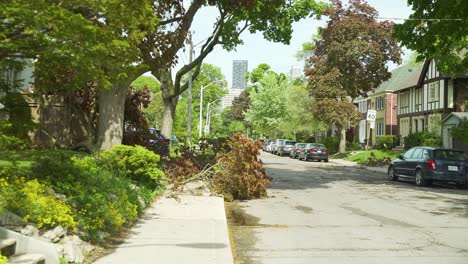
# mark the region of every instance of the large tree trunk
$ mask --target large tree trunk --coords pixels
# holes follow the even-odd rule
[[[177,102],[179,100],[173,99],[163,99],[164,104],[164,108],[162,120],[162,124],[161,133],[167,137],[170,138],[172,137],[172,133]]]
[[[172,136],[175,113],[178,101],[178,96],[174,96],[175,92],[175,88],[172,79],[171,70],[159,70],[159,78],[161,85],[162,96],[164,107],[162,121],[161,133],[167,137],[171,138]]]
[[[98,97],[99,111],[97,133],[97,140],[96,144],[99,149],[104,150],[108,150],[114,146],[122,143],[123,136],[124,116],[124,111],[126,95],[128,86],[124,85],[115,85],[112,89],[100,91]]]
[[[341,131],[340,141],[339,148],[339,153],[345,153],[346,149],[346,129],[342,128]]]

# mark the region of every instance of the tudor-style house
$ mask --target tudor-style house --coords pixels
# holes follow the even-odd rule
[[[391,72],[391,78],[384,82],[371,93],[369,93],[367,98],[358,98],[355,102],[357,105],[358,109],[362,114],[362,119],[359,125],[359,143],[365,143],[367,139],[370,145],[376,145],[380,136],[387,135],[399,135],[399,130],[397,116],[397,107],[398,97],[395,91],[416,86],[417,86],[422,67],[422,64],[418,65],[404,65],[397,68]],[[371,130],[369,121],[366,121],[366,114],[368,110],[376,110],[376,118],[373,130]]]
[[[400,129],[400,134],[403,139],[410,133],[429,131],[441,135],[441,120],[450,113],[456,111],[461,112],[465,112],[465,101],[468,100],[468,73],[460,74],[452,76],[439,72],[434,61],[427,61],[424,63],[416,85],[397,90],[398,100],[397,114],[398,116],[398,125]]]

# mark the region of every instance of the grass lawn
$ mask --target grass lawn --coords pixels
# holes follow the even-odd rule
[[[357,153],[354,155],[344,158],[344,160],[353,161],[359,163],[357,164],[362,164],[366,162],[371,156],[371,153],[374,153],[376,159],[382,159],[386,157],[390,157],[393,161],[394,158],[395,160],[398,155],[402,153],[402,152],[397,151],[375,150],[370,150],[366,151],[361,151]]]

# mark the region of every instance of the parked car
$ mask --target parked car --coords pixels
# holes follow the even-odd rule
[[[283,144],[284,140],[288,140],[286,139],[276,139],[274,143],[271,146],[271,153],[273,154],[277,154],[277,147],[282,144]]]
[[[301,149],[303,149],[307,143],[296,143],[293,147],[291,151],[290,152],[290,158],[293,158],[294,159],[299,157],[299,152],[300,154]]]
[[[289,155],[292,149],[296,142],[297,141],[289,140],[284,140],[281,145],[280,144],[277,148],[277,155],[282,156],[287,155],[285,154]]]
[[[304,148],[300,151],[299,155],[299,159],[301,159],[305,161],[312,160],[322,161],[323,160],[326,162],[330,161],[329,160],[329,152],[327,148],[322,144],[318,143],[307,143]]]
[[[162,134],[159,129],[151,128],[148,130],[150,131],[151,137],[148,143],[149,148],[155,152],[156,153],[162,156],[169,156],[170,139]]]
[[[271,144],[273,144],[274,140],[267,140],[263,146],[263,151],[270,152],[271,150]]]
[[[455,183],[459,187],[463,187],[468,181],[468,160],[466,154],[460,150],[449,149],[418,146],[410,149],[402,155],[399,155],[398,158],[392,161],[388,168],[388,176],[389,180],[395,181],[401,178],[414,180],[418,186],[423,186],[432,184],[434,181],[451,182]]]

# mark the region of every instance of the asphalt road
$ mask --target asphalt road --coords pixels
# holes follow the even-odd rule
[[[411,182],[388,182],[383,174],[379,174],[352,167],[343,167],[332,161],[328,163],[308,162],[293,160],[288,157],[278,157],[262,151],[261,158],[265,165],[267,174],[274,177],[266,199],[236,202],[227,206],[233,241],[236,251],[236,263],[253,264],[287,264],[310,263],[316,264],[353,263],[360,264],[375,263],[448,264],[453,263],[468,264],[468,190],[458,190],[450,186],[417,187]]]

